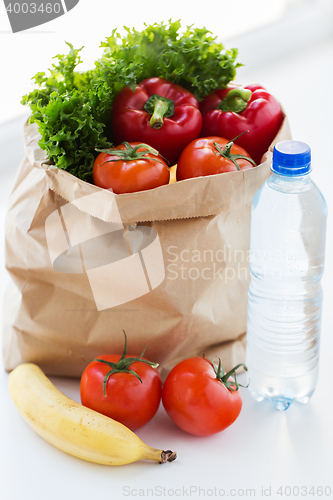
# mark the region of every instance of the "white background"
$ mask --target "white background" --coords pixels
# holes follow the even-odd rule
[[[333,401],[332,378],[333,332],[332,284],[333,274],[333,225],[329,217],[325,275],[323,280],[324,296],[320,377],[317,389],[310,403],[305,406],[294,404],[284,413],[277,412],[267,403],[257,404],[251,400],[246,390],[242,390],[244,404],[242,412],[235,424],[221,434],[208,438],[195,438],[177,429],[168,418],[162,407],[154,419],[137,433],[141,439],[154,447],[177,449],[179,456],[176,462],[162,466],[151,463],[139,463],[117,468],[101,466],[81,461],[63,453],[39,438],[22,420],[8,394],[7,375],[0,365],[0,497],[7,500],[104,499],[176,497],[193,498],[218,497],[218,490],[225,489],[225,496],[240,498],[254,498],[247,489],[254,489],[256,498],[270,495],[272,499],[287,498],[277,494],[278,487],[297,486],[290,498],[321,498],[309,494],[305,496],[301,486],[330,486],[333,499],[333,436],[332,423]],[[179,1],[169,1],[165,4],[147,1],[119,3],[103,0],[92,2],[81,0],[77,7],[64,16],[43,26],[13,36],[2,3],[0,7],[1,100],[0,119],[0,165],[1,171],[0,196],[1,238],[3,242],[3,223],[6,203],[17,167],[23,153],[21,128],[27,111],[18,104],[22,94],[29,92],[29,79],[37,72],[49,68],[53,55],[66,51],[64,39],[77,46],[85,45],[83,70],[90,66],[100,53],[99,44],[115,27],[124,25],[142,28],[142,23],[181,18],[185,25],[194,23],[212,30],[226,46],[239,48],[239,60],[246,65],[237,72],[237,83],[258,81],[276,96],[283,105],[290,122],[293,138],[307,142],[313,148],[313,177],[326,197],[330,214],[333,180],[331,151],[333,114],[332,95],[333,73],[333,16],[331,0],[296,2],[209,0],[182,5]],[[78,380],[52,378],[55,384],[70,397],[79,401]],[[8,280],[1,246],[1,295]]]

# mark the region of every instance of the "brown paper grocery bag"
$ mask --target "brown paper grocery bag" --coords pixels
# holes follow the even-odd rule
[[[48,163],[45,153],[38,146],[39,136],[35,125],[25,124],[26,155],[19,169],[13,191],[9,200],[6,223],[6,266],[12,279],[5,296],[3,335],[3,354],[6,371],[23,362],[35,362],[49,375],[80,376],[89,360],[106,353],[122,353],[124,340],[123,329],[127,332],[129,354],[140,354],[146,345],[145,357],[159,363],[163,377],[179,360],[195,355],[220,356],[226,369],[244,361],[248,283],[250,278],[248,266],[250,207],[254,194],[270,174],[271,150],[276,142],[291,138],[286,117],[277,136],[260,166],[247,170],[185,180],[140,193],[117,195],[80,180]]]

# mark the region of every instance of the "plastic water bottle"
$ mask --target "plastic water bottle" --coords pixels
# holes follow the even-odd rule
[[[283,141],[276,145],[273,152],[272,174],[255,195],[251,209],[250,267],[251,279],[248,296],[247,349],[246,364],[248,368],[251,393],[255,400],[270,399],[277,410],[286,410],[294,400],[306,404],[315,390],[318,375],[319,347],[322,301],[321,279],[323,274],[327,212],[326,203],[321,193],[309,176],[311,169],[311,150],[305,143],[297,141]]]

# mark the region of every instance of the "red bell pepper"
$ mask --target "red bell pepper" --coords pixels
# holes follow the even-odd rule
[[[185,89],[162,78],[153,77],[142,81],[136,88],[134,92],[128,87],[122,89],[115,98],[111,112],[111,125],[112,139],[117,145],[123,141],[132,142],[145,142],[154,148],[173,165],[176,163],[182,151],[190,142],[198,137],[202,126],[202,116],[199,109],[199,104],[194,95]]]
[[[268,149],[271,143],[275,137],[281,125],[283,118],[283,114],[280,106],[276,99],[270,94],[259,84],[250,84],[243,87],[230,85],[225,89],[217,90],[205,98],[200,104],[200,109],[203,115],[203,124],[200,137],[213,136],[219,136],[230,140],[244,131],[249,131],[237,139],[235,143],[247,150],[251,157],[259,164],[262,156]]]

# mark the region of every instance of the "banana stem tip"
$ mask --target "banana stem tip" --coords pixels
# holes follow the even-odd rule
[[[162,464],[167,462],[171,462],[177,459],[177,452],[174,452],[170,450],[165,450],[167,451],[162,451],[161,455],[161,459],[160,463]]]

